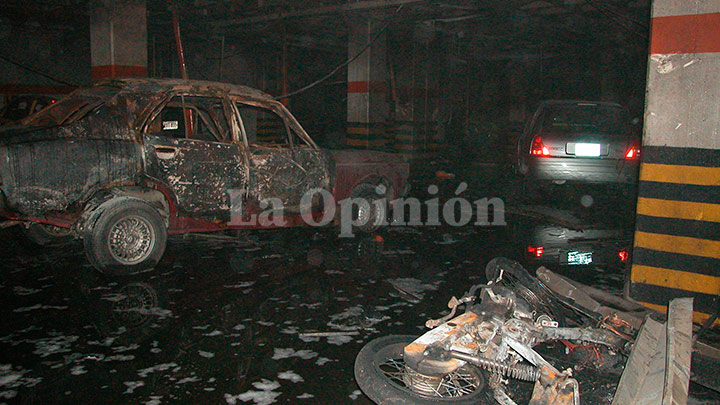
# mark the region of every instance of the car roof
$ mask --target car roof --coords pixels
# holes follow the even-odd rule
[[[177,91],[188,91],[207,94],[228,95],[258,99],[269,101],[275,100],[272,96],[260,90],[246,86],[226,83],[198,80],[192,80],[157,78],[114,78],[94,82],[92,86],[104,86],[121,87],[121,92],[138,93],[163,93],[174,90]]]

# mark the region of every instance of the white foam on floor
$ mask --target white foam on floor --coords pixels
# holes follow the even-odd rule
[[[64,310],[68,309],[68,306],[55,306],[49,305],[38,304],[28,307],[23,307],[14,309],[13,312],[19,313],[28,312],[36,310],[46,310],[50,309],[59,310]]]
[[[164,371],[178,366],[176,363],[172,362],[170,363],[164,363],[143,369],[138,370],[138,375],[143,378],[146,378],[150,373],[154,373],[158,371]]]
[[[328,362],[335,361],[325,357],[320,357],[316,360],[315,364],[319,366],[322,366],[328,363]]]
[[[158,405],[162,404],[162,400],[163,396],[150,396],[150,399],[142,404],[146,405]]]
[[[215,357],[215,354],[211,352],[208,352],[200,350],[199,349],[198,354],[202,357],[207,358],[211,358]]]
[[[65,336],[61,335],[55,337],[38,339],[30,342],[34,343],[36,348],[33,352],[41,357],[46,357],[54,354],[70,352],[71,344],[78,340],[78,336]]]
[[[307,360],[317,357],[318,353],[305,349],[297,351],[292,348],[275,348],[274,353],[272,359],[277,360],[295,357],[298,357],[302,359]]]
[[[84,367],[83,365],[76,365],[75,367],[71,368],[70,373],[73,375],[79,375],[86,374],[87,372]]]
[[[249,402],[251,401],[258,405],[268,405],[274,403],[281,394],[281,393],[273,391],[281,387],[279,382],[263,379],[262,381],[252,383],[253,387],[260,391],[251,390],[237,395],[225,394],[224,398],[229,405],[233,405],[237,404],[237,401]]]
[[[176,383],[176,385],[180,385],[188,383],[196,382],[201,381],[201,378],[200,378],[196,376],[191,376],[193,377],[186,377],[180,380]]]
[[[136,350],[139,348],[139,344],[131,344],[127,346],[120,346],[112,347],[112,350],[117,353],[121,353],[129,351]]]
[[[348,343],[353,341],[353,337],[349,335],[336,335],[332,336],[328,336],[327,339],[327,343],[332,345],[336,345],[338,346],[343,344]]]
[[[40,289],[27,288],[25,287],[19,286],[15,286],[13,289],[14,295],[23,296],[34,294],[43,291]]]
[[[282,380],[288,380],[294,383],[297,383],[304,382],[304,378],[301,376],[290,370],[284,372],[282,372],[278,374],[278,378]]]
[[[145,385],[146,384],[142,381],[127,381],[122,383],[128,387],[125,392],[122,393],[124,394],[130,394],[134,393],[135,389],[136,389]]]

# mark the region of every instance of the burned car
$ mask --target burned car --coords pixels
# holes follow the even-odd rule
[[[309,222],[307,218],[324,218],[336,211],[337,202],[350,197],[362,197],[372,201],[397,198],[406,188],[409,167],[402,156],[372,151],[333,151],[320,149],[286,108],[270,96],[253,88],[221,83],[167,79],[121,79],[96,82],[92,87],[78,89],[62,100],[23,121],[21,126],[5,128],[0,137],[0,215],[10,223],[69,229],[83,240],[88,259],[99,271],[115,274],[127,274],[152,268],[162,257],[168,234],[301,225]],[[373,230],[387,217],[386,206],[374,203],[353,209],[361,230]],[[270,209],[267,200],[272,200],[272,215],[256,220]]]

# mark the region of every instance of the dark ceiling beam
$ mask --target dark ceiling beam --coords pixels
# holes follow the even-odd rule
[[[216,28],[223,28],[236,25],[241,25],[259,23],[291,18],[325,15],[337,13],[359,11],[393,7],[409,4],[418,3],[424,3],[429,0],[367,0],[339,5],[327,6],[284,12],[282,11],[258,16],[219,21],[214,24]]]

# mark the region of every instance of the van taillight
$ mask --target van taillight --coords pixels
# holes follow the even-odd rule
[[[550,155],[549,150],[542,142],[541,136],[537,136],[533,139],[531,147],[531,154],[535,156],[548,156]]]
[[[624,262],[629,258],[629,253],[627,250],[623,249],[618,252],[618,256],[621,261]]]
[[[640,149],[637,147],[631,147],[626,151],[625,158],[626,159],[630,160],[639,158],[640,154]]]
[[[544,252],[544,247],[542,246],[532,247],[534,246],[528,246],[527,251],[529,255],[537,258],[542,257],[542,256]]]

